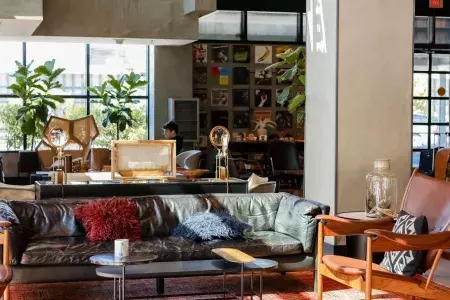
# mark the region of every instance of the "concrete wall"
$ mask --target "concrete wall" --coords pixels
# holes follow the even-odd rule
[[[336,76],[337,72],[337,1],[325,0],[323,4],[323,14],[316,12],[316,2],[311,6],[311,2],[307,0],[308,22],[307,65],[306,73],[307,83],[306,87],[305,138],[305,197],[321,202],[330,206],[332,215],[335,211],[336,193],[336,136],[337,82]],[[324,37],[326,49],[321,47]],[[324,27],[320,32],[317,30],[318,26],[322,29],[322,19]]]
[[[172,39],[196,40],[198,36],[198,17],[184,15],[184,0],[62,0],[44,0],[44,19],[33,35],[38,36],[94,37],[135,38]]]
[[[154,86],[154,102],[155,106],[154,111],[155,117],[154,121],[155,135],[155,139],[159,139],[163,138],[161,126],[168,121],[168,98],[186,97],[191,98],[193,89],[192,82],[192,45],[180,46],[182,47],[164,46],[154,46],[154,66],[153,70]]]
[[[398,194],[401,199],[411,173],[411,143],[413,38],[414,0],[373,0],[369,1],[353,0],[339,0],[338,99],[338,211],[363,210],[365,198],[365,176],[372,168],[372,162],[378,158],[392,158],[392,168],[399,178]]]

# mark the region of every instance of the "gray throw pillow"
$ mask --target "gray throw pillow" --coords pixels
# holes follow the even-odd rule
[[[231,216],[227,213],[222,212],[220,213],[212,213],[208,212],[206,213],[200,213],[189,216],[181,223],[176,226],[172,231],[172,236],[179,236],[195,240],[196,241],[209,241],[217,239],[230,240],[242,237],[246,231],[251,230],[251,225],[242,222]]]
[[[380,266],[392,273],[403,275],[412,276],[420,271],[426,251],[413,251],[398,251],[386,252],[383,260]],[[424,234],[428,234],[428,224],[425,216],[415,217],[402,210],[398,215],[398,217],[394,227],[393,232],[401,234],[417,235]]]

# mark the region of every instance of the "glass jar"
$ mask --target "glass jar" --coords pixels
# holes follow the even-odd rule
[[[386,159],[378,159],[374,161],[374,170],[366,175],[366,216],[376,218],[386,216],[394,217],[396,215],[397,199],[397,179],[395,174],[390,169],[390,160]]]

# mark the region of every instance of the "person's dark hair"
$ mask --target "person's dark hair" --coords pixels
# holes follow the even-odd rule
[[[168,122],[165,124],[164,124],[162,128],[165,129],[169,130],[174,131],[178,134],[178,126],[176,122],[172,120],[173,121]]]

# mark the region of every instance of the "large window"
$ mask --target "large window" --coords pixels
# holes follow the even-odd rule
[[[0,104],[0,150],[15,150],[24,149],[23,135],[20,130],[20,124],[15,118],[17,110],[21,105],[21,100],[13,96],[8,87],[15,80],[11,76],[17,68],[15,61],[27,64],[33,62],[32,66],[36,67],[48,60],[55,59],[57,67],[65,68],[65,72],[58,77],[62,88],[52,93],[65,97],[65,102],[57,106],[56,110],[52,111],[53,115],[70,119],[76,119],[89,114],[93,115],[100,130],[100,135],[93,144],[97,147],[109,147],[111,139],[115,139],[115,128],[110,125],[104,129],[102,125],[103,116],[102,109],[99,105],[89,103],[96,97],[88,92],[87,86],[99,86],[110,74],[118,78],[126,73],[134,72],[149,80],[149,54],[151,50],[150,46],[140,45],[95,44],[32,42],[25,43],[17,42],[0,42]],[[148,121],[149,89],[145,87],[140,89],[135,95],[135,99],[140,102],[133,107],[134,126],[121,133],[120,139],[148,139]]]

